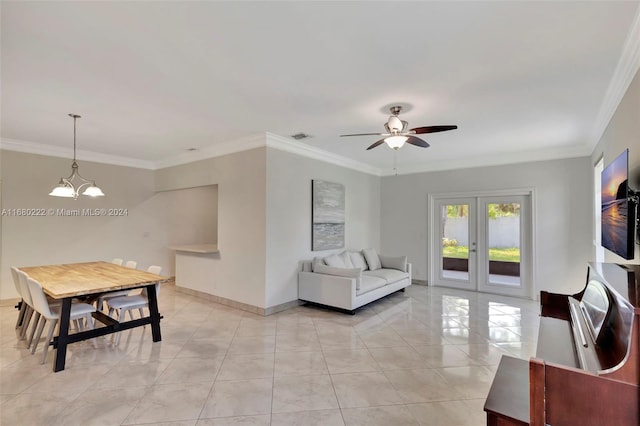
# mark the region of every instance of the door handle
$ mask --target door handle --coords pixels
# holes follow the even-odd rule
[[[476,249],[471,249],[468,251],[472,252],[476,252]]]

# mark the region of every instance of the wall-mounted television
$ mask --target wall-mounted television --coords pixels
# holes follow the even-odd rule
[[[634,259],[636,204],[631,200],[628,182],[628,157],[629,153],[628,148],[614,160],[603,170],[601,182],[602,240],[602,246],[625,259]]]

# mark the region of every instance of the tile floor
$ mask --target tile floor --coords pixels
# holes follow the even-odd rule
[[[484,425],[486,420],[482,408],[501,355],[508,354],[528,359],[535,351],[538,323],[538,304],[532,301],[417,285],[366,306],[353,316],[313,307],[302,306],[265,318],[177,292],[172,285],[163,290],[160,301],[163,341],[153,344],[149,328],[131,330],[124,333],[119,346],[114,348],[109,339],[100,338],[97,350],[88,341],[69,346],[66,371],[52,374],[52,352],[43,366],[38,355],[31,356],[23,341],[17,341],[14,328],[17,312],[12,306],[0,306],[0,425],[218,425],[370,425]]]

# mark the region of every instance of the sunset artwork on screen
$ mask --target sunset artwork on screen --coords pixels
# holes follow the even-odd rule
[[[631,235],[629,216],[628,186],[628,150],[626,150],[606,167],[602,173],[601,205],[602,215],[602,246],[626,259],[633,258],[633,242]]]

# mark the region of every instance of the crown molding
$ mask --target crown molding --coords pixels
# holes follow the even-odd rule
[[[0,149],[19,152],[41,155],[63,158],[73,159],[73,150],[69,148],[65,148],[51,145],[12,139],[2,138],[0,141]],[[76,158],[79,160],[113,165],[155,170],[154,162],[125,157],[110,155],[91,151],[81,150],[77,150]]]
[[[236,139],[219,144],[212,145],[195,151],[186,152],[176,156],[154,162],[155,169],[160,169],[185,164],[207,159],[231,154],[265,146],[266,144],[266,138],[264,133],[259,133]]]
[[[376,167],[339,155],[311,146],[304,144],[282,136],[266,132],[266,146],[272,148],[328,163],[376,176],[382,176],[382,170]]]
[[[589,157],[592,149],[584,145],[575,145],[573,146],[531,151],[526,151],[509,153],[465,159],[436,161],[425,164],[398,166],[397,175],[404,175],[429,172],[471,168],[493,166],[497,166],[513,164],[581,157]],[[381,176],[393,176],[397,173],[392,169],[383,169]]]
[[[244,151],[265,146],[375,176],[392,176],[396,174],[394,170],[387,168],[383,169],[295,141],[282,136],[266,132],[211,146],[192,152],[187,152],[172,158],[153,162],[86,151],[77,151],[79,160],[152,170],[160,169]],[[590,156],[593,148],[583,145],[522,152],[507,153],[469,159],[436,161],[422,164],[399,165],[398,175],[402,175],[447,170],[501,165],[558,159]],[[0,149],[71,159],[74,152],[70,149],[42,144],[2,138],[0,142]]]
[[[89,151],[77,150],[77,156],[78,160],[155,170],[185,164],[266,146],[350,169],[377,176],[383,175],[381,169],[314,147],[305,144],[301,144],[291,139],[271,133],[267,132],[251,135],[223,143],[209,146],[193,152],[185,152],[173,157],[156,161],[147,161],[105,154]],[[73,159],[73,150],[66,148],[43,144],[3,138],[0,142],[0,149],[65,158]]]
[[[640,68],[640,6],[638,6],[633,23],[629,32],[623,48],[622,53],[606,92],[594,126],[592,137],[589,141],[589,146],[592,151],[600,140],[632,81]]]

